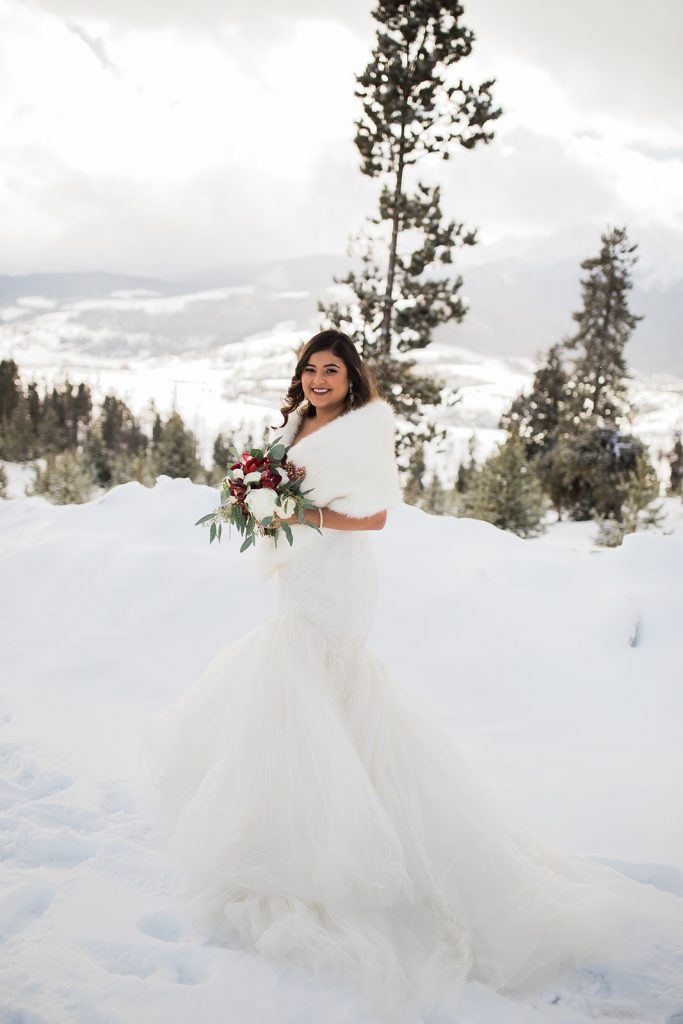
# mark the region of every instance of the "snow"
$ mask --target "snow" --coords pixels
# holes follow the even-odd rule
[[[140,742],[147,719],[179,696],[220,648],[272,614],[276,593],[256,580],[235,536],[211,547],[195,520],[215,504],[215,490],[163,476],[151,490],[130,482],[85,505],[59,507],[36,498],[0,502],[0,561],[2,565],[0,720],[0,817],[0,1020],[5,1024],[187,1024],[188,1020],[250,1024],[367,1024],[349,992],[311,983],[305,973],[210,943],[194,933],[170,894],[170,876],[152,831],[137,776]],[[464,755],[521,820],[546,837],[673,891],[683,892],[683,819],[679,812],[683,774],[680,607],[683,572],[683,535],[652,532],[628,536],[620,548],[598,551],[551,540],[524,541],[479,521],[432,516],[404,504],[391,513],[385,530],[370,534],[382,582],[370,641],[403,686],[417,693],[447,720]],[[586,1023],[592,1015],[548,1005],[551,999],[515,1003],[474,983],[467,987],[457,1024]]]

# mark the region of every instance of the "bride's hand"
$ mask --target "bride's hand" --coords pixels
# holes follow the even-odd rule
[[[296,514],[290,515],[290,517],[283,519],[276,515],[275,514],[270,526],[272,528],[279,528],[283,522],[290,525],[294,524],[297,520]]]

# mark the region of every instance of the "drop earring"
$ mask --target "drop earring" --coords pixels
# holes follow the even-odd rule
[[[351,381],[349,388],[348,394],[349,402],[351,405],[354,403],[353,388],[353,384]]]

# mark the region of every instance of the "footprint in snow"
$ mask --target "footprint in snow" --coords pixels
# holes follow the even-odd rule
[[[3,893],[0,897],[0,944],[5,942],[21,932],[47,911],[55,895],[54,890],[48,887],[27,885],[14,888]]]
[[[133,948],[109,943],[91,943],[90,947],[95,956],[106,970],[115,975],[131,975],[144,979],[152,978],[174,984],[185,985],[196,985],[205,980],[207,973],[203,965],[199,951],[184,949],[175,950],[144,947]]]
[[[72,786],[74,781],[71,776],[61,773],[42,773],[34,759],[26,756],[18,745],[12,744],[0,744],[0,809],[6,809],[17,803],[24,803],[45,798]]]
[[[142,916],[138,921],[138,928],[144,934],[164,942],[174,943],[185,942],[189,940],[193,933],[189,922],[178,913],[168,910],[161,910]]]
[[[31,805],[25,816],[34,823],[51,827],[64,826],[78,833],[93,833],[103,828],[103,821],[100,815],[94,811],[62,804],[46,802],[39,802]]]
[[[0,851],[0,859],[11,861],[22,866],[35,868],[40,867],[72,868],[95,856],[97,850],[95,845],[80,839],[64,828],[60,833],[50,835],[40,834],[18,839],[5,845]]]

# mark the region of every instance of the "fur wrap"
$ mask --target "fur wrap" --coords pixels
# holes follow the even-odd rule
[[[365,517],[401,503],[403,499],[395,455],[395,413],[385,399],[377,398],[366,404],[341,415],[297,441],[286,457],[298,467],[307,469],[301,485],[302,490],[312,490],[306,497],[315,504],[352,517]],[[271,537],[258,538],[252,554],[252,564],[257,575],[264,579],[309,544],[324,541],[325,527],[322,536],[308,525],[293,523],[293,543],[291,547],[282,531],[276,546]],[[270,442],[279,438],[288,447],[297,433],[303,417],[301,408],[291,413],[284,427],[271,429]]]

